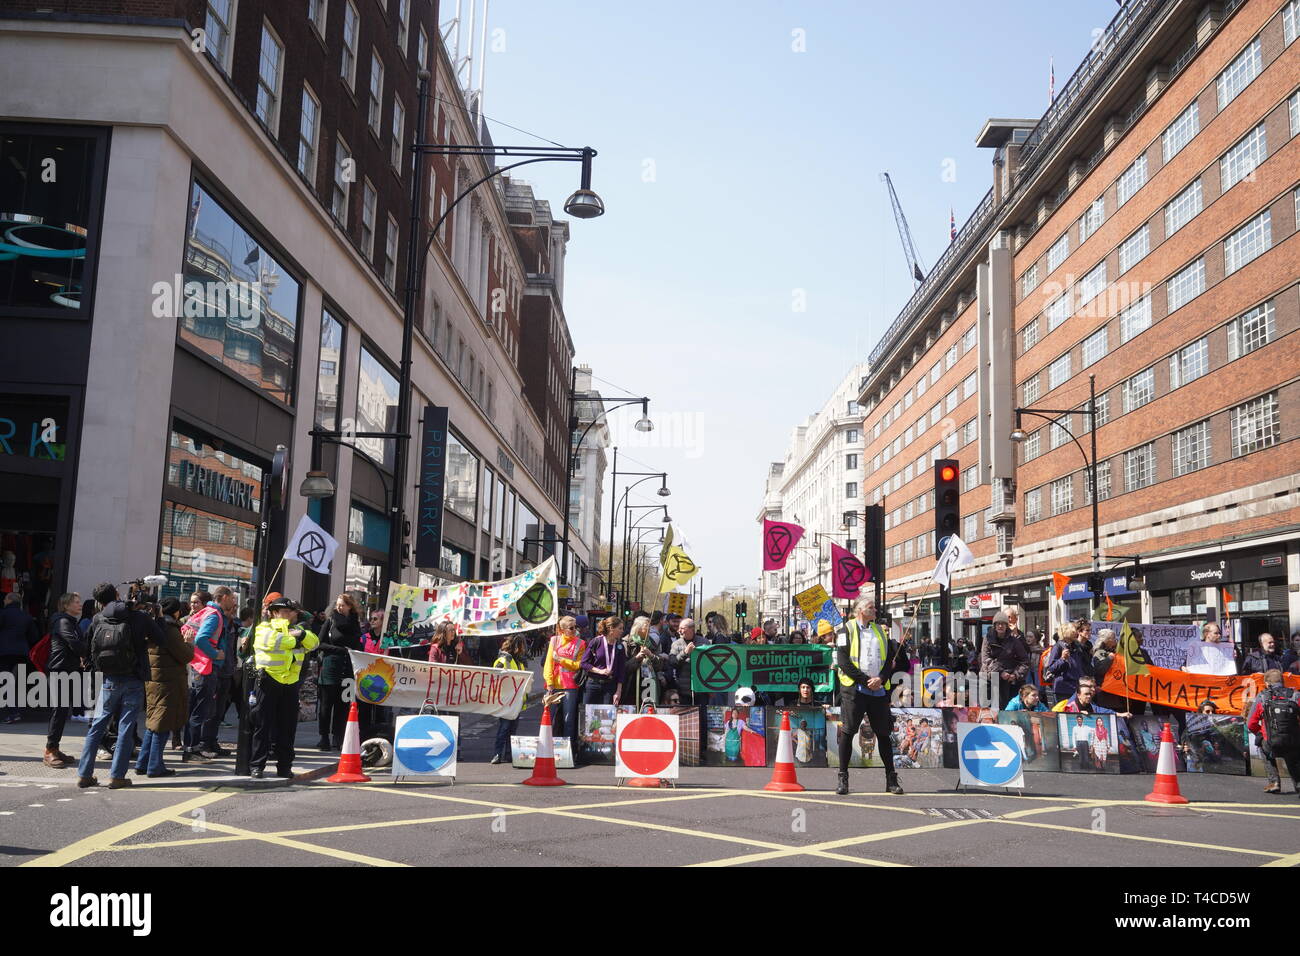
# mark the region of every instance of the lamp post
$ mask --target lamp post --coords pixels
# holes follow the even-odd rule
[[[612,582],[614,575],[614,566],[613,549],[615,534],[617,508],[623,504],[632,488],[653,477],[659,477],[661,481],[661,487],[656,493],[661,497],[667,497],[671,495],[666,483],[666,472],[653,473],[635,472],[618,472],[617,467],[617,447],[614,447],[614,469],[612,474],[610,499],[611,507],[611,516],[609,538],[610,558],[609,577]],[[620,475],[636,475],[645,476],[632,483],[626,488],[620,497],[617,493],[617,480]]]
[[[1099,489],[1097,479],[1097,438],[1095,375],[1089,375],[1089,400],[1087,408],[1065,410],[1041,408],[1015,408],[1015,427],[1010,436],[1011,441],[1022,442],[1028,437],[1022,426],[1022,415],[1034,415],[1050,422],[1065,431],[1078,448],[1088,471],[1091,489],[1092,547],[1091,569],[1093,577],[1100,573],[1099,517]],[[1071,429],[1060,423],[1059,416],[1081,414],[1089,416],[1089,428],[1091,436],[1091,459]],[[1090,587],[1095,599],[1101,597]]]
[[[624,504],[625,524],[623,551],[621,556],[620,593],[620,600],[625,606],[626,602],[625,591],[628,579],[628,552],[630,548],[631,532],[637,528],[644,515],[638,519],[636,524],[630,523],[630,512],[634,510],[644,510],[649,512],[662,509],[664,513],[661,523],[670,523],[671,519],[666,507],[662,505],[634,505]]]
[[[840,531],[847,534],[856,523],[858,518],[862,518],[864,530],[863,541],[863,553],[873,577],[874,597],[878,611],[884,607],[886,571],[883,551],[884,505],[867,505],[867,510],[862,512],[851,510],[843,512]],[[874,554],[871,547],[875,543],[867,531],[873,515],[879,524],[880,534],[879,548]]]
[[[581,219],[596,218],[604,213],[604,205],[599,196],[591,190],[591,164],[597,152],[592,148],[542,147],[509,147],[423,143],[418,140],[425,134],[430,94],[430,72],[422,69],[418,75],[418,106],[414,140],[411,145],[410,223],[406,267],[397,421],[401,429],[409,424],[412,392],[412,351],[418,299],[425,263],[434,237],[457,205],[482,184],[505,172],[528,164],[544,162],[577,162],[581,164],[581,186],[564,203],[565,214]],[[497,157],[520,158],[517,162],[495,168],[474,182],[452,200],[430,231],[427,239],[422,240],[424,157],[431,155],[458,157],[477,157],[490,161]],[[394,489],[387,572],[390,581],[400,581],[405,557],[405,495],[409,454],[409,433],[397,437],[394,470]],[[567,516],[567,498],[564,504]]]

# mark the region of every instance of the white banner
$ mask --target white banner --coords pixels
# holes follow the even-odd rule
[[[499,636],[531,629],[553,626],[558,619],[556,558],[550,557],[540,565],[515,576],[492,582],[461,582],[433,588],[426,588],[389,582],[384,639],[405,646],[430,639],[437,624],[447,622],[454,624],[458,634]]]
[[[946,588],[950,588],[951,575],[954,570],[970,565],[975,560],[970,548],[954,533],[948,538],[948,542],[938,561],[931,580]]]
[[[283,559],[301,562],[318,573],[328,574],[338,543],[335,539],[308,516],[303,515],[293,536],[289,541]]]
[[[419,708],[429,699],[440,712],[477,713],[508,719],[516,718],[524,703],[534,675],[531,671],[461,665],[450,665],[349,651],[355,676],[355,698],[360,703],[402,708]]]
[[[1180,671],[1187,660],[1187,650],[1190,645],[1200,643],[1200,628],[1192,624],[1150,624],[1130,622],[1130,629],[1137,635],[1140,645],[1154,666]],[[1090,622],[1091,639],[1095,648],[1101,630],[1109,628],[1119,637],[1122,633],[1123,621],[1094,621]]]

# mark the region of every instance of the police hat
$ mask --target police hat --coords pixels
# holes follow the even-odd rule
[[[281,595],[276,597],[266,605],[266,610],[271,611],[285,609],[295,611],[300,611],[301,609],[295,601]]]

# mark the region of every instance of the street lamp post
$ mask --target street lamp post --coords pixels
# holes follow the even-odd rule
[[[617,446],[614,450],[614,470],[612,475],[610,500],[611,506],[611,517],[609,537],[610,559],[609,578],[612,583],[614,576],[614,568],[613,547],[615,535],[617,509],[626,501],[628,493],[639,484],[653,477],[659,477],[661,481],[661,487],[656,493],[661,497],[669,497],[671,493],[666,484],[666,472],[651,473],[639,472],[618,472],[617,467]],[[620,497],[617,493],[617,480],[620,475],[629,476],[645,476],[632,483],[626,488]]]
[[[1093,576],[1100,574],[1099,513],[1099,489],[1097,479],[1097,437],[1095,375],[1089,375],[1089,402],[1087,408],[1065,410],[1041,408],[1015,408],[1015,427],[1010,436],[1013,442],[1023,442],[1028,436],[1021,426],[1022,415],[1034,415],[1050,422],[1065,431],[1078,448],[1088,471],[1091,490],[1092,546],[1091,567]],[[1059,416],[1081,414],[1089,416],[1089,428],[1091,436],[1091,459],[1071,429],[1060,423]],[[1100,597],[1094,593],[1094,598]]]
[[[653,511],[662,509],[664,512],[663,523],[669,523],[671,519],[664,505],[628,505],[624,505],[625,525],[623,552],[621,556],[620,593],[620,601],[623,606],[627,604],[625,591],[628,581],[628,554],[631,544],[631,532],[639,526],[640,518],[635,525],[630,522],[630,511],[639,510]]]
[[[604,206],[599,196],[591,190],[591,164],[597,152],[592,148],[544,147],[509,147],[423,143],[418,140],[425,134],[431,75],[426,69],[419,72],[417,119],[411,153],[410,221],[406,268],[397,420],[399,429],[409,424],[412,394],[412,355],[417,306],[424,265],[434,238],[456,206],[482,184],[503,173],[528,164],[553,161],[581,163],[581,186],[565,202],[564,211],[575,218],[590,219],[604,214]],[[424,172],[422,156],[480,157],[491,161],[497,157],[522,158],[517,162],[493,169],[470,185],[452,200],[423,241],[421,235]],[[409,456],[409,434],[403,434],[397,438],[394,468],[394,501],[390,531],[387,573],[390,581],[400,581],[405,557],[405,493]],[[567,498],[563,505],[567,514]]]

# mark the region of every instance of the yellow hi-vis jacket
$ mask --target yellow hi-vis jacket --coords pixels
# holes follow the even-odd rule
[[[283,619],[275,619],[258,624],[253,642],[255,666],[258,670],[264,670],[269,677],[283,684],[292,685],[298,681],[302,663],[306,653],[320,645],[318,636],[306,628],[299,628],[302,638],[297,638],[290,633],[290,622]]]
[[[862,670],[862,664],[860,638],[860,627],[856,619],[852,619],[845,625],[849,638],[848,657],[855,668]],[[880,650],[879,658],[881,662],[881,677],[885,675],[888,639],[884,630],[878,624],[873,622],[870,627],[878,642]],[[838,668],[840,684],[844,687],[852,687],[855,683],[854,679]],[[889,681],[882,681],[883,686],[888,689]]]

